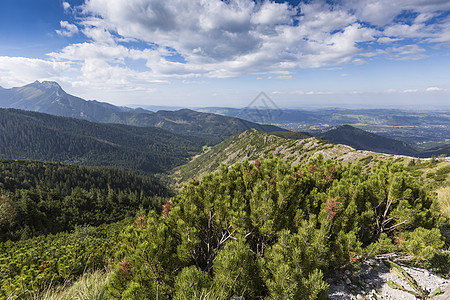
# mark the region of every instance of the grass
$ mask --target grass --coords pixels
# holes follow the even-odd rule
[[[450,186],[446,186],[437,190],[436,191],[438,195],[438,200],[441,207],[441,209],[445,217],[450,218]]]
[[[107,296],[106,284],[108,281],[110,273],[106,273],[105,271],[98,271],[84,273],[82,277],[81,277],[70,286],[59,286],[54,288],[43,295],[41,299],[46,300],[67,300],[71,299],[76,300],[98,300],[109,299]]]

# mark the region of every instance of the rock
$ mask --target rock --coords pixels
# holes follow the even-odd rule
[[[445,289],[443,288],[440,289],[444,292],[442,294],[434,296],[432,299],[435,300],[446,300],[450,299],[450,285],[447,285],[447,287]]]
[[[405,299],[406,300],[415,300],[414,296],[403,291],[390,288],[387,284],[388,279],[397,282],[402,281],[394,276],[383,263],[381,259],[371,259],[366,261],[361,262],[361,268],[357,270],[353,273],[349,270],[344,271],[344,274],[340,273],[335,274],[336,277],[341,279],[341,281],[337,281],[333,284],[330,280],[329,299],[332,300],[357,299],[372,299],[395,300]],[[450,281],[438,276],[432,272],[424,269],[402,266],[406,272],[416,280],[422,288],[426,288],[429,291],[433,291],[438,287],[446,293],[433,297],[433,300],[450,300]],[[351,281],[356,282],[357,278],[366,293],[365,293]],[[413,289],[405,282],[401,283],[409,290]]]

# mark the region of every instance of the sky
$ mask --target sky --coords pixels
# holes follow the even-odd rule
[[[57,81],[68,93],[88,99],[94,99],[118,105],[156,105],[194,107],[216,106],[225,107],[246,107],[263,91],[280,108],[335,107],[361,107],[450,108],[450,0],[319,0],[299,1],[203,0],[0,0],[0,86],[7,88],[20,86],[39,80]]]

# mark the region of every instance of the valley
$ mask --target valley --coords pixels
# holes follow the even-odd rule
[[[285,109],[281,110],[270,110],[263,114],[257,109],[249,107],[242,114],[242,110],[227,108],[203,108],[198,111],[211,112],[231,116],[238,116],[249,120],[258,121],[263,121],[293,131],[308,132],[315,135],[319,135],[327,131],[331,127],[342,125],[349,125],[379,135],[408,143],[420,151],[442,145],[448,145],[450,138],[450,112],[445,110],[423,110],[419,111],[394,109],[354,109],[330,108],[326,109],[306,110]]]

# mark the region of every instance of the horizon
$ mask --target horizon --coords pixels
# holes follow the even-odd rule
[[[279,108],[288,109],[362,108],[366,107],[417,110],[450,109],[450,83],[448,71],[450,67],[450,1],[394,1],[380,0],[372,1],[259,1],[241,0],[200,2],[167,1],[162,4],[154,0],[138,1],[75,0],[39,2],[28,0],[19,0],[0,3],[0,86],[7,88],[45,80],[58,82],[67,93],[86,99],[92,99],[120,106],[180,106],[190,108],[220,107],[245,108],[263,91]]]
[[[316,105],[309,103],[307,105],[300,107],[279,107],[270,97],[271,107],[264,103],[258,106],[258,102],[252,103],[259,99],[257,97],[245,106],[192,106],[188,105],[184,106],[174,105],[166,105],[138,104],[132,103],[125,105],[116,105],[119,107],[126,107],[135,109],[140,108],[147,110],[154,111],[164,110],[173,111],[183,109],[199,110],[200,111],[210,109],[230,109],[243,110],[247,109],[280,110],[315,111],[324,110],[394,110],[415,112],[426,111],[436,111],[445,112],[450,111],[450,104],[443,104],[440,106],[427,105],[419,106],[393,104],[389,105],[384,105],[374,104],[370,105],[366,104],[363,105],[359,104],[342,103],[338,106],[328,105]],[[108,102],[102,101],[95,99],[85,99],[79,96],[68,93],[61,86],[57,81],[42,81],[36,80],[23,86],[15,86],[7,89],[19,88],[37,83],[41,84],[46,82],[55,83],[66,93],[79,98],[85,101],[93,101],[102,103],[113,104]],[[268,97],[263,91],[259,95],[263,94],[266,97]],[[0,88],[6,89],[0,85]]]

